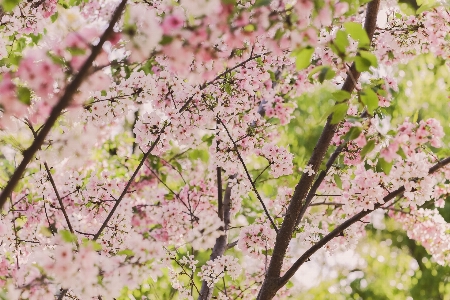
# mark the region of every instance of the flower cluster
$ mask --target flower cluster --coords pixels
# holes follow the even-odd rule
[[[256,153],[265,157],[269,162],[271,166],[271,170],[270,173],[273,177],[277,178],[281,176],[288,175],[292,174],[293,165],[292,163],[293,155],[284,148],[275,145],[267,144],[260,150]]]
[[[239,249],[243,251],[247,255],[257,258],[262,256],[267,255],[268,250],[273,248],[276,236],[274,230],[268,226],[264,224],[253,224],[241,230],[238,243]]]
[[[201,272],[198,273],[198,276],[202,278],[202,280],[206,281],[210,287],[211,287],[221,279],[225,274],[225,272],[235,280],[241,273],[242,269],[238,259],[232,256],[225,255],[209,261],[201,267]]]
[[[449,234],[450,226],[444,219],[437,210],[422,209],[414,210],[408,213],[393,213],[391,214],[393,218],[402,224],[404,230],[406,230],[408,237],[417,241],[429,252],[437,263],[443,265],[447,264],[450,260]]]

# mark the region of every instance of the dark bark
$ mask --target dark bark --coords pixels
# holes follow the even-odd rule
[[[217,238],[209,260],[213,260],[223,255],[227,247],[227,234],[229,227],[230,222],[231,196],[231,187],[228,185],[225,191],[223,202],[223,212],[224,230],[224,234]],[[204,280],[200,291],[199,300],[209,300],[212,298],[214,287],[209,288],[207,284]]]
[[[263,300],[272,299],[280,288],[280,273],[286,252],[296,225],[297,219],[302,208],[302,203],[314,181],[314,177],[303,174],[299,182],[296,187],[285,217],[281,227],[277,235],[272,258],[269,265],[264,282],[258,295],[258,300]],[[322,162],[330,144],[332,138],[339,124],[331,124],[331,116],[329,116],[326,124],[309,160],[308,165],[311,165],[313,170],[317,172]],[[365,28],[370,40],[372,40],[376,25],[376,21],[380,4],[380,0],[373,0],[368,4],[365,24]],[[359,79],[360,74],[356,69],[355,64],[352,64],[348,76],[345,81],[342,90],[352,93],[355,88],[357,80]]]
[[[346,144],[341,144],[343,145],[338,146],[336,150],[332,154],[327,162],[325,170],[321,171],[316,180],[309,191],[303,204],[299,215],[297,219],[296,225],[298,225],[302,219],[305,213],[316,193],[316,192],[325,178],[329,170],[339,155],[342,151]]]

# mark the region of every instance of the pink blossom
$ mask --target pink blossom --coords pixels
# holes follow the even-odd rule
[[[165,35],[166,34],[167,35],[172,33],[183,27],[185,21],[184,16],[178,13],[174,13],[165,17],[161,25],[162,28]]]
[[[349,6],[347,2],[339,2],[335,4],[334,9],[334,17],[339,17],[346,13],[348,11],[349,7]]]

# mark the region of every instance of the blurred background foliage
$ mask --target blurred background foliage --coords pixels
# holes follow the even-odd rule
[[[441,266],[434,262],[423,247],[410,240],[401,229],[401,225],[386,217],[383,226],[375,228],[371,225],[367,232],[367,236],[359,244],[355,252],[365,261],[363,268],[344,270],[336,277],[332,278],[325,276],[324,280],[308,290],[292,299],[328,299],[332,300],[351,299],[375,300],[382,299],[411,299],[444,300],[450,299],[450,266]],[[443,148],[433,149],[438,159],[450,155],[450,114],[449,85],[450,75],[449,68],[442,59],[429,55],[423,55],[395,70],[386,70],[391,74],[395,74],[394,78],[399,78],[399,91],[395,95],[392,105],[387,111],[392,117],[392,125],[401,123],[406,117],[418,121],[429,118],[435,118],[440,121],[446,134]],[[315,141],[320,133],[320,127],[314,126],[321,108],[316,109],[309,107],[316,102],[319,106],[327,104],[320,95],[307,94],[299,103],[296,120],[291,121],[290,126],[299,133],[304,133],[304,138],[311,146],[301,152],[306,158],[311,151]],[[446,221],[450,223],[450,199],[447,199],[445,208],[439,210]],[[289,139],[290,143],[295,143],[295,148],[300,147],[301,143]],[[305,127],[305,123],[313,127],[312,131]],[[303,129],[295,129],[302,125]]]

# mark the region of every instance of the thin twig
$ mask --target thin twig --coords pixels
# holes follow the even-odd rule
[[[216,171],[217,175],[217,188],[218,206],[218,214],[219,218],[223,221],[224,216],[223,203],[223,197],[222,192],[223,194],[222,187],[222,169],[221,167],[217,167]]]
[[[153,143],[149,149],[144,155],[131,177],[128,181],[126,185],[111,211],[109,213],[107,217],[94,237],[94,240],[97,240],[100,236],[102,232],[105,228],[117,209],[125,195],[127,194],[128,190],[138,173],[144,163],[149,156],[151,152],[155,148],[161,137],[163,130],[164,132],[165,126],[161,131],[161,132]]]
[[[54,180],[49,167],[48,166],[47,162],[44,162],[44,166],[47,174],[47,176],[51,184],[58,201],[60,208],[63,213],[65,219],[69,229],[72,234],[74,234],[74,231],[68,216],[64,205],[60,196]],[[30,129],[35,139],[37,136],[37,134],[33,127],[32,123],[28,120],[26,120],[26,124]],[[79,246],[78,241],[75,241],[77,247]]]
[[[52,186],[56,196],[59,204],[64,216],[67,223],[69,229],[72,234],[74,234],[74,231],[68,216],[61,198],[59,194],[55,183],[49,168],[47,163],[45,162],[44,161],[44,166],[46,170],[47,174]]]
[[[232,242],[228,244],[227,245],[227,250],[232,248],[236,246],[238,244],[238,240]]]
[[[262,206],[267,217],[274,228],[274,229],[278,234],[278,229],[271,216],[257,189],[249,173],[245,163],[239,151],[235,142],[226,126],[220,118],[218,118],[219,121],[222,125],[227,133],[228,136],[232,142],[237,155],[244,169],[248,179],[252,186],[252,188]]]
[[[329,206],[341,206],[345,205],[343,203],[327,202],[322,202],[318,203],[312,203],[308,206],[320,206],[324,205]]]
[[[271,164],[269,163],[260,173],[253,181],[254,185],[255,184],[258,178],[269,168]]]
[[[172,190],[158,175],[147,163],[146,165],[150,172],[152,172],[152,173],[158,181],[164,185],[169,191],[189,210],[189,215],[192,216],[193,214],[192,210],[191,209],[179,196],[179,194]]]
[[[302,206],[299,216],[297,217],[297,221],[296,225],[299,226],[298,225],[301,221],[306,211],[312,200],[316,194],[317,191],[327,174],[330,169],[335,161],[346,146],[348,144],[344,143],[337,147],[333,153],[330,157],[326,164],[326,168],[320,172],[316,180],[309,191]]]

